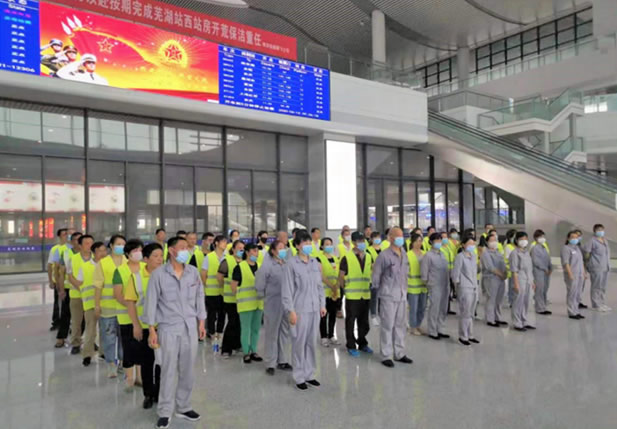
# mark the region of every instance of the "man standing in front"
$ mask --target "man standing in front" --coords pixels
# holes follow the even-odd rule
[[[371,288],[376,290],[380,305],[379,313],[381,323],[380,336],[380,346],[383,365],[390,368],[394,366],[392,358],[396,361],[410,365],[413,361],[405,355],[406,313],[407,279],[409,271],[409,265],[408,258],[404,251],[405,240],[402,229],[398,227],[390,228],[388,239],[393,245],[380,253],[373,267]]]
[[[145,302],[144,321],[149,327],[149,346],[154,349],[160,348],[161,382],[157,412],[159,417],[156,428],[168,429],[175,402],[176,406],[175,416],[193,422],[200,420],[200,415],[191,408],[190,401],[194,379],[193,369],[197,353],[198,340],[196,327],[198,323],[199,338],[203,340],[206,335],[205,323],[206,315],[203,285],[199,273],[196,268],[188,264],[190,256],[186,239],[174,236],[168,243],[169,261],[152,273]]]

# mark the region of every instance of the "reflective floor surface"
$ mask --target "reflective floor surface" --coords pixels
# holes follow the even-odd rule
[[[265,374],[263,364],[244,365],[238,356],[226,361],[214,356],[207,346],[200,346],[193,399],[194,408],[202,414],[202,420],[195,425],[172,419],[172,428],[246,429],[265,428],[319,428],[522,429],[527,428],[560,429],[568,428],[613,429],[617,427],[617,311],[606,314],[586,311],[587,320],[574,321],[567,318],[565,308],[565,289],[561,273],[554,273],[549,296],[554,316],[538,316],[537,331],[525,333],[488,327],[476,321],[476,334],[483,344],[469,348],[456,344],[454,340],[437,342],[424,337],[408,337],[407,349],[414,362],[412,366],[398,365],[393,369],[383,367],[376,356],[349,357],[343,348],[318,348],[318,378],[323,384],[321,390],[295,391],[289,374],[278,372],[273,378]],[[84,369],[79,356],[69,356],[69,348],[58,350],[53,349],[54,335],[48,331],[50,306],[32,306],[0,311],[0,429],[47,428],[51,429],[152,428],[156,418],[155,410],[141,410],[142,392],[124,393],[121,379],[106,379],[104,364],[99,362]],[[37,288],[31,285],[20,291],[18,287],[8,288],[10,299],[25,300]],[[608,304],[617,309],[616,274],[611,274]],[[449,316],[447,330],[455,339],[457,318]],[[377,350],[377,329],[371,327],[370,344]],[[340,339],[344,336],[340,319],[337,324]],[[9,299],[0,289],[0,303]]]

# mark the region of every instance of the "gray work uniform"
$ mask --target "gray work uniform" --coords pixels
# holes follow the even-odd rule
[[[293,377],[296,384],[301,384],[315,378],[316,362],[316,344],[319,334],[320,310],[325,307],[325,295],[322,283],[321,264],[315,259],[311,258],[305,263],[299,255],[290,259],[286,264],[281,296],[283,305],[284,317],[288,317],[291,312],[295,312],[297,316],[296,326],[291,326],[290,331],[292,342],[292,355]]]
[[[608,276],[610,269],[610,249],[606,238],[603,243],[596,237],[592,237],[592,239],[584,245],[583,250],[588,260],[587,266],[591,280],[591,288],[590,292],[592,307],[599,308],[605,304],[605,295]]]
[[[477,271],[477,257],[474,253],[460,252],[456,257],[451,275],[452,282],[457,286],[457,298],[459,302],[459,338],[463,340],[467,340],[474,337],[473,332],[473,319],[477,301],[478,290]],[[482,258],[489,252],[485,251],[482,256]]]
[[[493,272],[497,269],[505,276],[507,269],[503,256],[497,249],[485,249],[481,256],[482,282],[487,295],[485,306],[485,316],[487,322],[493,324],[502,320],[501,309],[501,303],[503,300],[505,292],[505,282]]]
[[[533,276],[536,287],[534,295],[535,309],[536,313],[546,311],[547,301],[547,295],[550,279],[550,273],[552,270],[552,264],[550,254],[544,245],[538,243],[531,248],[530,255],[532,259],[533,267]]]
[[[512,322],[515,328],[522,328],[529,325],[527,315],[533,281],[533,265],[530,254],[525,250],[517,248],[510,255],[509,259],[511,272],[518,275],[518,280],[519,290],[514,292],[514,299],[512,307]],[[512,279],[513,285],[514,288],[514,279]]]
[[[390,247],[380,253],[373,267],[371,289],[375,290],[380,304],[379,308],[380,324],[380,348],[382,360],[393,359],[398,360],[406,356],[405,351],[406,317],[407,287],[407,281],[409,270],[409,263],[407,255],[401,247],[400,256]]]
[[[256,274],[255,285],[258,295],[264,298],[265,351],[265,355],[264,359],[267,368],[273,368],[278,364],[282,364],[289,363],[289,356],[287,351],[289,347],[289,323],[288,318],[284,316],[281,293],[284,276],[285,262],[281,263],[268,254],[265,254],[263,262]]]
[[[443,253],[439,250],[432,249],[425,254],[421,262],[421,277],[428,289],[430,303],[428,313],[428,332],[430,336],[437,336],[443,329],[447,315],[447,311],[449,296],[449,282],[448,263]]]
[[[567,289],[567,308],[569,316],[575,316],[580,314],[579,308],[580,296],[585,274],[582,253],[578,250],[578,246],[569,244],[563,246],[561,250],[561,263],[564,268],[564,279]],[[570,279],[570,277],[564,267],[569,264],[574,279]]]
[[[170,418],[174,410],[174,397],[176,412],[182,413],[192,410],[190,401],[194,380],[194,365],[197,353],[197,321],[206,320],[204,289],[198,270],[193,266],[186,264],[182,276],[178,279],[170,262],[155,270],[150,277],[144,307],[143,322],[151,326],[158,324],[157,330],[160,349],[161,382],[157,412],[160,417]],[[174,390],[177,378],[177,388]]]

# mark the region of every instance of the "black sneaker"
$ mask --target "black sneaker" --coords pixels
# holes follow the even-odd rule
[[[255,362],[262,362],[263,360],[262,356],[261,358],[257,353],[252,353],[250,356],[251,360]]]
[[[442,338],[438,335],[436,336],[430,335],[429,334],[429,338],[433,339],[434,340],[439,340]]]
[[[453,311],[448,311],[447,314],[450,315],[456,315],[457,313]]]
[[[579,319],[578,315],[569,315],[569,317],[568,315],[569,319],[575,320],[579,320]]]
[[[500,327],[500,324],[496,322],[492,323],[491,322],[487,322],[487,325],[491,327],[498,327],[496,328]]]
[[[535,327],[531,325],[525,325],[525,328],[528,330],[536,330],[536,327]]]
[[[552,315],[552,312],[548,310],[544,310],[544,311],[538,313],[538,314],[543,315]]]
[[[406,356],[403,356],[403,357],[399,359],[394,359],[398,362],[404,363],[407,364],[412,364],[413,362],[413,360]]]
[[[581,315],[583,314],[578,314],[577,317],[579,319],[585,319],[585,316]]]
[[[301,384],[296,384],[296,388],[301,391],[303,391],[303,392],[308,390],[308,387],[306,383],[299,383]]]
[[[393,368],[394,366],[394,362],[392,360],[388,359],[383,361],[382,360],[382,365],[383,365],[389,368]]]
[[[266,371],[267,374],[273,376],[275,373],[275,369],[273,368],[267,368]]]
[[[91,364],[91,358],[89,357],[85,357],[87,358],[84,358],[82,362],[83,366],[87,367],[88,366]]]
[[[508,326],[508,323],[504,321],[497,321],[495,322],[502,326]]]
[[[71,348],[71,352],[70,353],[71,355],[75,355],[79,354],[81,350],[79,346],[75,346]]]
[[[188,411],[183,413],[177,412],[175,414],[176,417],[187,420],[193,422],[199,421],[201,417],[200,415],[193,410]]]
[[[319,382],[315,379],[311,380],[307,380],[306,383],[311,386],[317,388],[321,386],[320,382]]]
[[[525,332],[528,330],[524,327],[514,327],[514,330],[521,332]]]
[[[94,349],[97,353],[99,350],[99,346],[96,344],[94,344]]]
[[[153,398],[149,397],[145,397],[143,403],[143,408],[146,409],[151,409],[153,406],[153,402],[154,404]]]
[[[288,363],[277,364],[277,369],[282,370],[289,371],[293,370],[292,366]]]
[[[249,355],[245,355],[243,358],[243,362],[246,364],[250,364],[252,361],[251,356]]]
[[[478,344],[480,344],[480,341],[474,338],[470,338],[467,340],[471,343]]]
[[[459,342],[464,345],[466,346],[470,346],[472,344],[469,341],[461,339],[462,338],[459,338]]]
[[[156,424],[155,428],[158,429],[165,429],[169,428],[169,424],[170,420],[169,418],[165,418],[161,417],[163,418],[159,418]]]
[[[581,309],[587,309],[588,307],[588,306],[582,303],[579,303],[578,308]]]
[[[438,333],[439,338],[443,338],[445,339],[450,338],[450,335],[446,334]]]

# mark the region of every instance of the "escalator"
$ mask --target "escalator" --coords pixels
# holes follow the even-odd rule
[[[557,219],[562,219],[583,227],[588,227],[596,222],[612,226],[617,219],[617,182],[609,178],[592,174],[576,167],[560,159],[536,150],[521,146],[518,142],[504,138],[435,112],[429,110],[429,141],[425,148],[428,153],[472,174],[480,179],[522,198],[554,214]],[[617,241],[617,228],[609,227],[606,236],[612,241]]]

